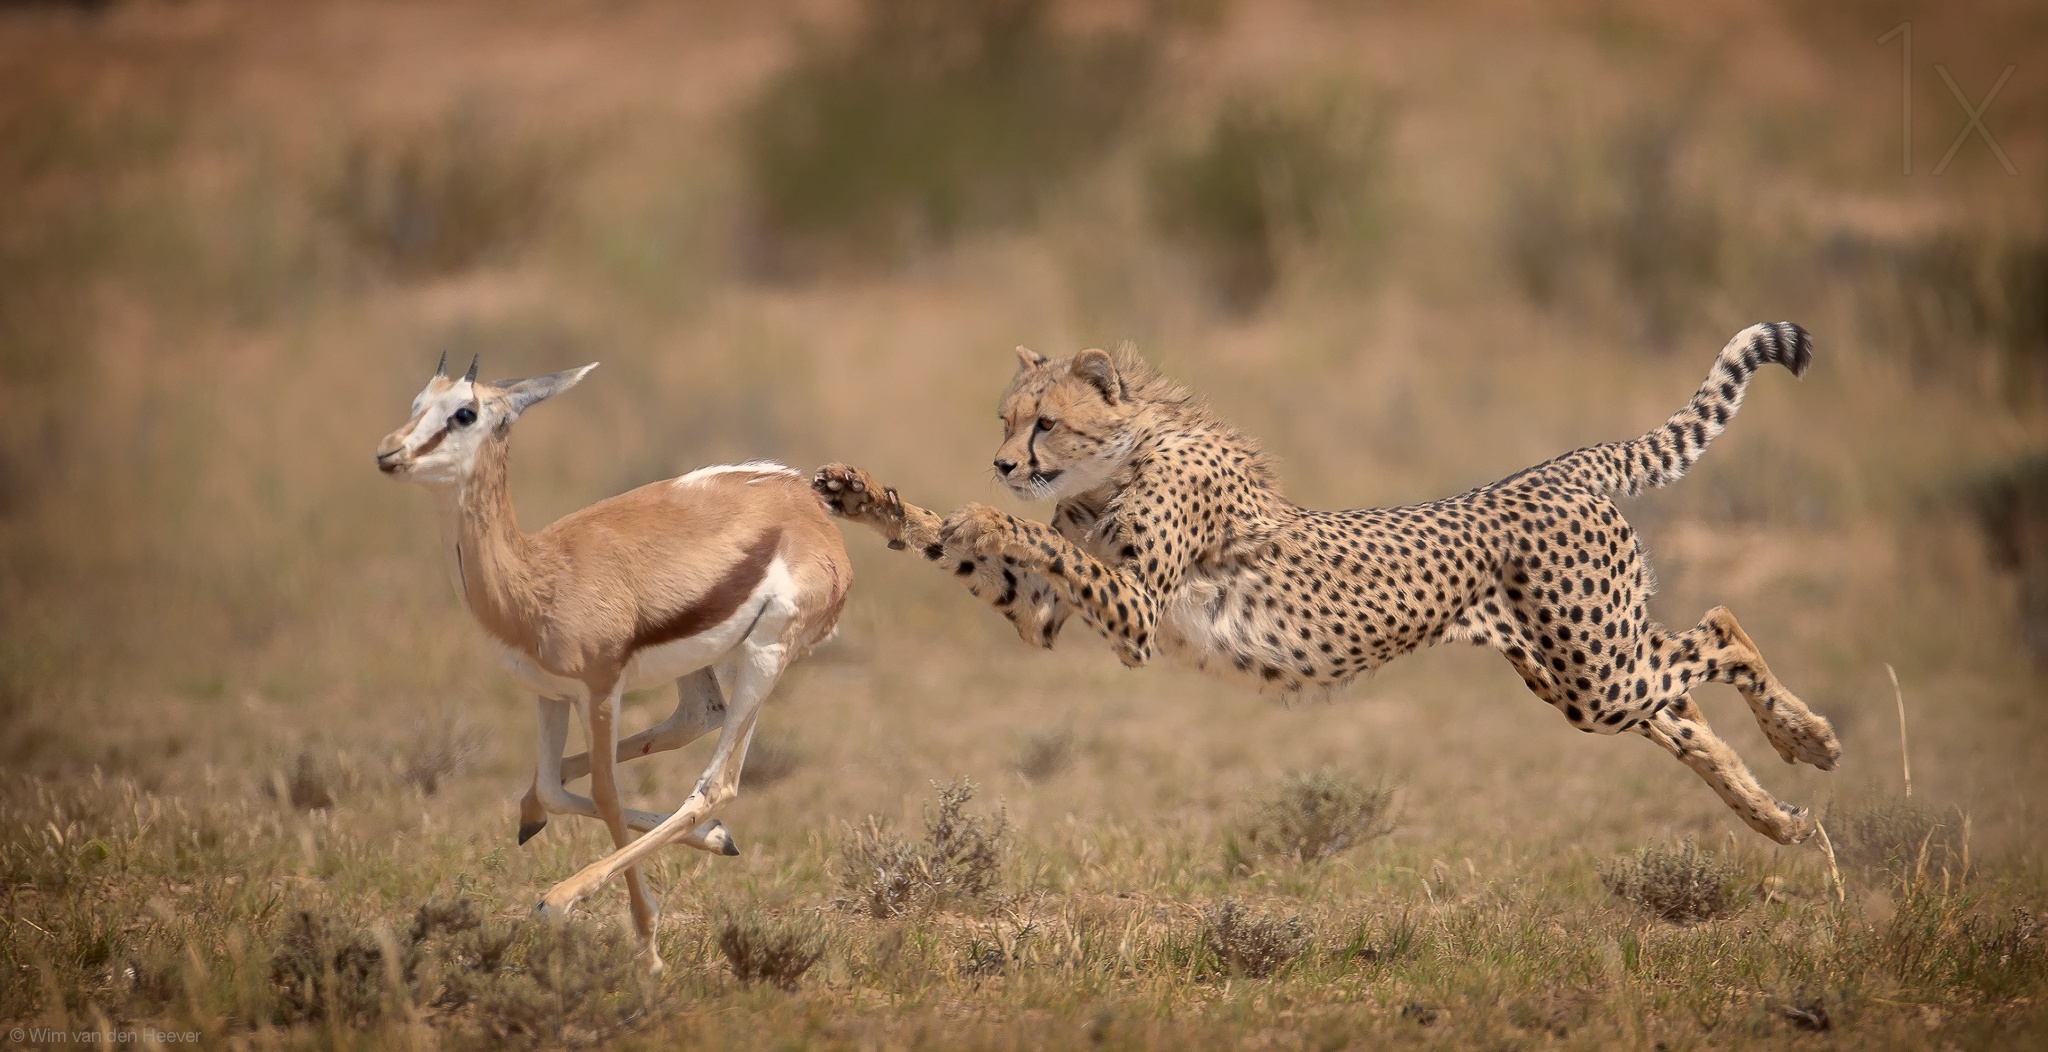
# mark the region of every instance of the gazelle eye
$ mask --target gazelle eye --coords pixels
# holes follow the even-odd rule
[[[471,407],[463,406],[455,411],[450,418],[451,422],[458,427],[466,427],[474,423],[477,419],[475,411]]]
[[[1049,417],[1045,416],[1040,416],[1036,421],[1036,426],[1039,431],[1051,431],[1056,424],[1056,421]]]

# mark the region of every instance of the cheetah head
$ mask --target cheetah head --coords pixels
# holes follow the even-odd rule
[[[1134,448],[1137,407],[1110,354],[1100,349],[1085,350],[1067,359],[1052,360],[1019,346],[1020,367],[1001,399],[999,413],[1005,436],[993,459],[997,477],[1020,497],[1029,500],[1056,500],[1091,491],[1106,482]]]

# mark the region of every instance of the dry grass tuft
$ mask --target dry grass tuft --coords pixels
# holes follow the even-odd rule
[[[948,785],[933,784],[938,796],[937,808],[925,808],[926,836],[921,842],[911,843],[889,830],[880,819],[871,815],[864,826],[854,829],[837,871],[841,887],[875,918],[899,916],[920,903],[935,905],[950,901],[972,901],[988,895],[997,885],[1009,833],[1008,817],[1000,807],[993,816],[968,814],[965,809],[977,790],[973,783],[964,779]]]
[[[1041,783],[1071,767],[1074,757],[1074,738],[1070,729],[1062,728],[1036,731],[1027,735],[1021,744],[1013,763],[1020,776],[1030,783]]]
[[[443,783],[470,769],[483,751],[486,739],[482,729],[455,710],[445,710],[432,717],[423,717],[415,722],[401,749],[397,765],[398,777],[402,783],[415,786],[425,795],[435,795]]]
[[[806,752],[794,737],[780,734],[757,733],[748,749],[741,775],[741,788],[751,791],[764,790],[786,779],[802,767],[808,758]]]
[[[1275,917],[1247,910],[1230,898],[1203,910],[1203,945],[1227,971],[1255,978],[1271,976],[1302,956],[1308,947],[1310,934],[1309,926],[1298,916]]]
[[[289,777],[280,775],[273,792],[299,810],[323,810],[332,808],[336,802],[342,780],[333,756],[311,748],[301,749]]]
[[[1967,852],[1964,843],[1965,817],[1960,810],[1935,811],[1909,798],[1888,797],[1836,810],[1831,806],[1825,820],[1842,859],[1866,873],[1888,873],[1896,880],[1904,880],[1916,872],[1937,872],[1952,868],[1960,869]]]
[[[471,900],[457,899],[425,902],[398,936],[381,927],[348,929],[330,918],[303,911],[294,915],[273,948],[269,970],[273,1019],[279,1023],[326,1022],[356,1027],[405,1018],[419,1008],[473,1019],[490,1045],[557,1045],[616,1033],[645,1015],[633,948],[614,925],[511,925],[489,919]]]
[[[722,923],[716,942],[736,977],[749,984],[766,981],[784,990],[795,990],[805,973],[821,958],[824,948],[823,933],[816,924],[795,924],[780,921],[733,917]]]
[[[1319,861],[1391,832],[1395,825],[1394,788],[1382,782],[1370,785],[1345,772],[1325,767],[1313,771],[1288,773],[1253,806],[1240,824],[1244,838],[1254,853],[1272,856],[1290,856],[1303,863]]]
[[[1724,859],[1701,849],[1689,838],[1676,847],[1647,846],[1632,855],[1600,866],[1601,881],[1612,894],[1629,900],[1662,919],[1682,923],[1709,920],[1732,913],[1741,906],[1734,867]]]

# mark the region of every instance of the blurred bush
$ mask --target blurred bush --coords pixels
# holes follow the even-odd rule
[[[517,250],[539,229],[553,201],[562,166],[547,152],[532,143],[518,142],[474,113],[458,112],[430,124],[358,134],[347,146],[340,171],[322,203],[352,245],[379,263],[406,277],[452,273]]]
[[[1669,347],[1720,278],[1724,222],[1712,200],[1686,186],[1676,174],[1682,144],[1676,120],[1639,117],[1617,123],[1589,158],[1559,149],[1509,187],[1502,232],[1504,254],[1514,278],[1531,301],[1547,307],[1572,307],[1587,281],[1609,281],[1632,309],[1651,344]]]
[[[2017,624],[2021,640],[2039,666],[2048,667],[2048,453],[2039,453],[2009,464],[1976,480],[1971,487],[1972,506],[1985,537],[1993,564],[2016,575],[2019,583]]]
[[[1820,252],[1824,270],[1856,290],[1858,310],[1866,327],[1898,343],[1917,367],[1927,371],[1956,369],[1960,354],[1989,350],[2011,395],[2034,393],[2048,376],[2048,237],[2027,231],[1945,229],[1924,236],[1881,239],[1845,232],[1834,236]]]
[[[1246,314],[1260,306],[1278,283],[1287,246],[1312,244],[1348,230],[1370,237],[1372,219],[1365,196],[1379,120],[1350,117],[1333,105],[1294,110],[1240,97],[1222,108],[1201,144],[1188,151],[1159,155],[1150,166],[1147,182],[1153,223],[1163,236],[1194,254],[1211,296],[1230,313]]]
[[[773,82],[741,117],[743,157],[755,209],[748,261],[762,275],[786,276],[826,265],[890,265],[969,230],[1028,220],[1053,192],[1104,156],[1142,98],[1155,50],[1138,34],[1105,34],[1086,39],[1061,33],[1051,24],[1048,0],[873,0],[865,5],[859,30],[846,43],[814,45]]]

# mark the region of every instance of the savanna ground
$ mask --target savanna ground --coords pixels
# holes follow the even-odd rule
[[[2020,1047],[2048,1034],[2043,798],[2048,601],[2048,14],[2036,5],[1728,4],[1648,16],[1608,3],[1043,5],[136,3],[0,5],[0,1028],[176,1034],[254,1047],[601,1043],[658,1047]],[[607,848],[597,824],[560,818],[524,848],[512,836],[532,752],[531,705],[494,669],[443,578],[430,499],[371,471],[371,453],[442,353],[505,377],[603,361],[589,382],[519,423],[513,483],[528,527],[633,484],[740,457],[863,464],[929,507],[991,499],[992,405],[1020,341],[1052,354],[1129,338],[1274,449],[1295,498],[1320,507],[1413,502],[1485,482],[1577,445],[1638,434],[1681,404],[1729,333],[1781,317],[1817,334],[1811,375],[1763,374],[1739,418],[1682,486],[1629,503],[1662,580],[1655,612],[1675,626],[1729,603],[1787,683],[1836,722],[1848,754],[1837,774],[1783,767],[1730,690],[1704,692],[1707,712],[1777,794],[1825,810],[1835,849],[1775,847],[1743,828],[1694,776],[1645,741],[1575,733],[1488,653],[1448,648],[1407,659],[1340,697],[1276,704],[1165,666],[1129,673],[1076,625],[1054,655],[1030,651],[943,576],[854,532],[857,584],[838,639],[783,680],[730,825],[740,858],[669,851],[654,865],[669,971],[647,981],[628,959],[617,887],[556,928],[526,920],[538,893]],[[707,746],[625,768],[641,807],[680,800]],[[1982,119],[2016,175],[1974,134],[1933,174],[1964,118],[1936,62],[1975,105],[2015,65]],[[1901,38],[1878,38],[1912,22],[1911,153],[1901,158]],[[1908,800],[1889,665],[1898,670],[1912,745]],[[666,713],[662,691],[630,702],[629,724]]]

